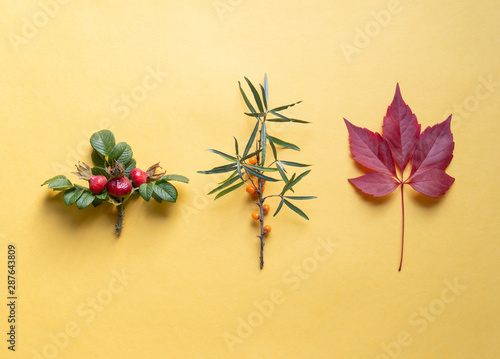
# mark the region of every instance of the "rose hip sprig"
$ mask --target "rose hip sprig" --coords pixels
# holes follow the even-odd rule
[[[309,219],[305,213],[292,202],[298,200],[307,200],[317,198],[313,196],[291,196],[286,194],[290,191],[294,193],[294,186],[311,172],[308,170],[298,175],[294,173],[290,176],[287,170],[291,167],[309,167],[310,165],[282,160],[278,158],[277,146],[297,151],[301,150],[298,146],[270,135],[268,131],[267,122],[289,122],[305,124],[309,122],[288,117],[283,115],[283,111],[301,102],[301,101],[288,105],[272,108],[268,108],[269,100],[267,74],[264,78],[264,85],[260,85],[261,96],[250,80],[244,77],[253,95],[256,106],[251,103],[239,83],[239,88],[244,101],[250,112],[244,114],[256,120],[252,132],[242,153],[235,137],[235,151],[232,155],[213,149],[207,150],[220,156],[230,163],[205,171],[198,171],[198,173],[208,174],[231,173],[228,178],[221,182],[219,186],[213,190],[209,194],[217,193],[215,200],[237,189],[246,184],[246,192],[254,198],[253,203],[259,208],[251,214],[251,218],[260,222],[260,233],[257,237],[260,241],[260,266],[262,270],[264,263],[263,251],[265,243],[263,237],[271,232],[271,226],[264,224],[264,217],[270,210],[269,204],[264,202],[270,198],[275,197],[280,199],[279,203],[273,217],[279,213],[284,204],[305,219]],[[275,194],[264,195],[266,182],[281,182],[285,182],[280,192]],[[266,165],[266,156],[271,149],[273,161]],[[280,174],[278,178],[272,176],[276,173]]]
[[[139,194],[146,202],[153,198],[159,202],[165,201],[170,202],[176,202],[178,194],[177,190],[169,181],[176,181],[188,183],[189,179],[183,176],[161,172],[159,163],[152,165],[145,172],[137,168],[131,147],[125,142],[116,143],[113,133],[108,130],[102,130],[91,135],[90,142],[93,149],[92,154],[93,168],[83,162],[76,164],[77,172],[72,172],[80,179],[88,182],[88,187],[72,183],[65,175],[58,175],[44,182],[41,186],[46,185],[56,191],[62,191],[65,204],[69,206],[75,203],[78,209],[82,210],[92,204],[95,208],[106,201],[117,207],[118,217],[115,231],[118,236],[122,231],[125,211],[124,204],[131,196]]]

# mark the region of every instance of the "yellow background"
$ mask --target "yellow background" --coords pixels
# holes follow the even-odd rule
[[[499,163],[500,2],[496,1],[229,1],[8,1],[0,5],[0,24],[1,204],[0,209],[1,351],[1,358],[50,358],[497,358],[500,350],[499,270],[500,258],[498,219],[500,198],[498,189]],[[267,221],[274,228],[266,244],[264,271],[259,270],[256,229],[249,216],[253,208],[243,189],[215,202],[206,194],[220,177],[195,173],[222,163],[219,157],[203,151],[209,147],[231,152],[235,135],[244,144],[253,128],[236,85],[245,76],[260,83],[266,71],[269,77],[271,106],[302,100],[288,115],[313,122],[309,125],[274,126],[270,133],[300,145],[302,152],[282,150],[282,158],[314,164],[312,173],[297,186],[297,194],[319,196],[317,200],[301,203],[311,221],[305,221],[287,209]],[[443,121],[451,112],[456,149],[447,172],[457,180],[440,200],[428,200],[405,187],[407,219],[405,257],[402,273],[397,271],[400,249],[401,214],[399,191],[378,202],[363,198],[346,180],[362,173],[350,156],[344,118],[378,132],[397,83],[423,127]],[[178,204],[159,204],[133,200],[127,204],[124,233],[118,241],[113,233],[116,214],[108,204],[82,211],[64,205],[61,197],[39,184],[58,173],[69,176],[76,160],[89,160],[89,135],[105,126],[113,130],[118,141],[129,142],[142,169],[158,161],[170,172],[189,176],[190,185],[180,184]],[[18,246],[18,340],[15,354],[6,349],[6,251],[11,241]],[[122,95],[142,96],[141,100],[124,107]],[[150,70],[160,74],[156,82],[147,77]],[[451,283],[459,284],[456,294],[447,289]],[[141,92],[145,78],[152,89]],[[330,241],[329,253],[319,245]],[[253,327],[241,329],[249,319]],[[268,185],[269,193],[279,187]]]

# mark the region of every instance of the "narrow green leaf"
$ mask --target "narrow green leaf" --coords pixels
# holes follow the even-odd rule
[[[285,194],[291,187],[295,178],[296,174],[294,173],[287,183],[285,185],[282,190],[281,195]]]
[[[297,167],[308,167],[312,165],[298,163],[296,162],[285,161],[281,160],[280,162],[283,164],[290,166]]]
[[[56,176],[55,176],[45,181],[41,186],[43,186],[49,184],[54,181],[63,179],[67,179],[67,177],[63,175],[58,175]]]
[[[262,117],[267,114],[265,113],[267,112],[251,113],[250,113],[244,112],[244,114],[250,117]]]
[[[132,169],[136,168],[136,160],[132,158],[126,167],[124,172],[125,176],[129,177]]]
[[[259,151],[252,152],[251,154],[247,154],[247,155],[240,159],[240,161],[243,161],[248,159],[254,156],[255,156],[261,152],[263,151],[261,150],[257,150]]]
[[[155,193],[162,199],[169,202],[176,202],[177,197],[177,193],[178,194],[176,189],[173,185],[168,182],[160,180],[159,180],[155,182],[151,182],[154,184],[153,189],[154,193]]]
[[[244,151],[243,156],[244,157],[248,154],[254,143],[257,131],[258,131],[260,122],[258,121],[256,121],[256,123],[251,135],[248,141]]]
[[[180,175],[173,174],[169,174],[162,177],[161,178],[162,180],[171,181],[176,181],[185,183],[189,183],[189,179],[187,177]]]
[[[272,150],[274,159],[277,160],[278,160],[277,157],[277,152],[274,142],[268,138],[269,142],[270,145]]]
[[[229,177],[222,181],[217,184],[221,184],[225,183],[233,178],[238,176],[237,170],[235,170]]]
[[[221,197],[235,190],[245,184],[244,182],[241,182],[237,184],[222,191],[218,193],[214,200],[216,200]]]
[[[282,140],[272,136],[268,135],[266,136],[271,140],[277,145],[295,150],[300,151],[300,148],[297,146],[293,144]]]
[[[265,90],[263,86],[259,84],[261,90],[263,102],[264,107],[267,112],[267,110],[268,108],[266,94]]]
[[[276,168],[268,167],[257,166],[257,165],[246,164],[247,167],[250,167],[256,170],[267,172],[274,172],[278,170]]]
[[[301,179],[308,175],[311,171],[312,170],[307,170],[309,171],[306,171],[299,175],[293,182],[290,187],[291,188],[297,184]]]
[[[238,142],[236,138],[236,137],[233,136],[235,143],[235,152],[238,157],[239,155],[239,147]]]
[[[236,176],[231,178],[227,181],[226,181],[219,186],[214,189],[207,194],[210,195],[223,189],[229,186],[238,180],[240,180],[240,176]]]
[[[256,89],[249,79],[246,77],[244,77],[252,92],[256,103],[261,113],[265,112],[264,111],[260,97]]]
[[[306,219],[307,220],[309,220],[308,216],[300,209],[294,205],[290,202],[285,199],[284,201],[285,205],[286,205],[291,209],[302,217]]]
[[[111,177],[110,176],[106,171],[104,168],[100,167],[93,167],[91,171],[92,171],[92,174],[97,176],[99,175],[103,175],[107,178]]]
[[[304,200],[317,199],[317,197],[315,196],[285,196],[285,198],[293,200]]]
[[[285,183],[287,183],[289,182],[288,177],[287,177],[285,172],[281,165],[279,163],[275,163],[276,167],[282,178]]]
[[[48,188],[51,188],[56,191],[62,191],[67,189],[73,187],[72,183],[66,178],[60,178],[62,179],[57,179],[52,181],[48,186]]]
[[[104,156],[109,156],[111,152],[115,145],[115,138],[112,132],[108,130],[102,130],[93,134],[90,139],[91,146],[98,152]]]
[[[153,191],[155,184],[154,182],[149,182],[151,183],[144,183],[140,185],[139,189],[139,193],[142,198],[146,201],[149,202],[153,193]]]
[[[71,188],[67,190],[66,190],[63,195],[63,199],[66,205],[69,206],[77,201],[78,199],[82,194],[84,190],[77,188]]]
[[[284,198],[282,198],[274,214],[273,213],[273,217],[277,215],[280,211],[282,207],[284,202]]]
[[[244,91],[241,86],[241,83],[238,81],[240,91],[245,103],[246,103],[247,106],[252,113],[256,113],[255,109],[249,101]]]
[[[269,182],[277,182],[279,181],[271,177],[266,176],[259,172],[251,168],[247,167],[244,169],[253,175],[259,178]]]
[[[197,173],[206,174],[212,174],[228,172],[232,171],[236,169],[236,164],[231,164],[222,166],[216,167],[212,168],[214,169],[203,171],[197,171]]]
[[[78,209],[82,210],[83,209],[85,208],[93,202],[95,198],[95,195],[89,191],[84,191],[81,195],[76,202]]]
[[[260,165],[263,166],[264,166],[266,157],[267,137],[267,127],[265,122],[262,123],[261,132],[261,145],[262,151],[260,159]]]
[[[278,107],[271,110],[269,111],[272,112],[276,112],[284,110],[290,107],[292,107],[302,102],[303,101],[298,101],[298,102],[291,104],[283,106]]]
[[[104,167],[105,163],[105,159],[103,155],[98,152],[94,149],[92,151],[91,157],[93,162],[95,166],[100,167]]]
[[[229,160],[230,161],[236,161],[236,157],[232,156],[217,150],[211,149],[207,149],[207,151],[214,153],[219,155],[225,159]]]
[[[131,160],[133,155],[132,149],[131,148],[128,144],[124,142],[119,142],[121,143],[116,144],[111,151],[108,158],[110,164],[112,164],[114,160],[121,163],[125,166],[127,166]]]
[[[269,93],[268,82],[267,73],[265,73],[264,80],[264,84],[265,96],[265,100],[268,105],[269,102]]]
[[[290,118],[291,122],[298,123],[307,124],[311,123],[311,122],[298,119],[292,118]]]

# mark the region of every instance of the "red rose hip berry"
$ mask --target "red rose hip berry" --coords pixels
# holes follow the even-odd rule
[[[130,180],[125,176],[121,176],[123,177],[114,178],[110,179],[106,184],[106,188],[109,194],[115,197],[119,198],[128,196],[132,191],[132,184]]]
[[[104,190],[106,186],[107,182],[107,178],[103,175],[99,175],[95,176],[94,175],[90,177],[89,184],[89,188],[92,193],[97,195],[102,193]]]
[[[142,184],[147,183],[147,180],[149,175],[145,172],[138,168],[133,168],[130,173],[130,177],[132,180],[134,187],[138,187]]]

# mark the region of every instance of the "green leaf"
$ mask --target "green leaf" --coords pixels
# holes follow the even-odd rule
[[[77,188],[71,188],[67,190],[66,190],[63,195],[63,199],[66,205],[69,206],[77,201],[78,199],[82,194],[84,190]]]
[[[290,107],[292,107],[302,102],[303,101],[298,101],[298,102],[288,105],[278,107],[271,110],[269,111],[272,112],[276,112],[284,110]]]
[[[278,119],[273,119],[275,118],[267,119],[266,120],[266,121],[277,122],[292,122],[306,124],[310,123],[310,122],[297,119],[293,118],[290,118],[276,112],[271,111],[269,111],[280,118]]]
[[[252,113],[256,113],[255,109],[249,101],[246,95],[241,86],[241,83],[238,81],[239,86],[241,94],[243,98],[245,103]]]
[[[108,194],[106,190],[105,190],[100,194],[96,195],[97,200],[98,199],[102,199],[102,200],[106,199],[106,197]]]
[[[318,197],[314,196],[285,196],[285,198],[293,200],[306,200],[315,199]]]
[[[269,142],[269,143],[271,147],[273,154],[274,159],[277,160],[277,152],[276,148],[274,144],[270,139]]]
[[[160,178],[160,179],[168,181],[176,181],[185,183],[189,183],[189,179],[187,177],[180,175],[173,174],[169,174]]]
[[[274,142],[275,144],[283,147],[288,148],[295,150],[300,151],[300,148],[297,146],[293,144],[282,140],[272,136],[268,135],[267,134],[267,138]]]
[[[240,161],[238,161],[236,162],[237,166],[237,171],[239,178],[241,178],[243,181],[243,175],[241,171],[241,165]]]
[[[102,130],[93,134],[90,139],[91,146],[98,152],[104,156],[109,156],[111,152],[115,145],[115,138],[112,132],[108,130]]]
[[[43,186],[47,184],[49,184],[54,181],[62,179],[67,179],[67,177],[63,175],[58,175],[54,177],[52,177],[52,178],[45,181],[41,186]]]
[[[103,155],[102,155],[94,149],[93,148],[91,157],[93,162],[95,166],[100,167],[104,167],[105,165],[105,159]]]
[[[153,198],[159,203],[160,203],[164,200],[162,198],[157,195],[157,194],[153,192],[152,197]]]
[[[124,142],[119,142],[121,143],[116,144],[111,151],[108,158],[110,164],[112,164],[116,159],[116,161],[121,163],[125,166],[127,166],[131,160],[133,155],[132,149],[131,148],[128,144]]]
[[[262,117],[266,115],[266,112],[252,113],[250,113],[244,112],[244,114],[250,117]]]
[[[239,147],[238,142],[236,138],[236,137],[233,136],[235,143],[235,152],[238,157],[239,155]]]
[[[78,209],[82,210],[92,203],[96,197],[95,196],[94,194],[89,191],[84,191],[81,195],[76,202]]]
[[[259,95],[256,89],[249,79],[246,77],[244,77],[252,92],[256,103],[261,113],[265,112]]]
[[[251,168],[247,167],[244,169],[253,175],[259,178],[269,182],[277,182],[279,181],[271,177],[266,176],[259,172]]]
[[[217,154],[226,159],[230,161],[236,161],[236,157],[232,156],[229,155],[220,151],[212,149],[207,149],[207,151]]]
[[[243,156],[244,157],[248,154],[254,143],[257,131],[258,131],[260,122],[258,121],[256,121],[256,123],[251,135],[246,146],[244,151]]]
[[[247,164],[245,165],[248,167],[250,167],[256,170],[258,170],[266,172],[274,172],[278,170],[276,168],[268,167],[263,167],[255,165]]]
[[[136,168],[136,160],[132,158],[126,167],[124,172],[125,176],[129,177],[132,169]]]
[[[267,127],[265,122],[263,122],[261,129],[261,143],[262,151],[260,159],[260,165],[264,166],[266,157],[266,149],[267,139],[266,141],[267,132],[266,127]]]
[[[265,101],[268,105],[269,101],[269,90],[268,85],[267,72],[264,77],[264,83],[265,97]]]
[[[228,172],[235,170],[237,165],[235,164],[230,164],[222,166],[212,168],[214,169],[203,171],[197,171],[197,173],[206,174],[212,174]]]
[[[296,174],[294,173],[287,183],[285,185],[282,190],[281,195],[285,194],[291,187],[295,178]]]
[[[104,202],[104,200],[96,197],[92,203],[93,206],[96,207],[98,206]]]
[[[257,151],[250,153],[252,154],[247,154],[247,155],[240,159],[240,161],[243,161],[248,159],[254,156],[255,156],[261,152],[263,150],[259,150]]]
[[[274,164],[276,165],[277,169],[279,172],[284,182],[287,183],[289,182],[288,177],[287,177],[285,172],[281,165],[278,163]]]
[[[277,215],[280,211],[282,207],[284,202],[284,198],[282,198],[274,214],[273,213],[273,217]]]
[[[238,176],[237,170],[235,170],[229,177],[224,180],[218,183],[221,184],[225,183],[227,182],[233,178]]]
[[[217,196],[213,199],[216,200],[221,197],[235,190],[245,184],[244,182],[241,182],[237,184],[224,190],[217,194]]]
[[[239,176],[235,176],[235,177],[230,178],[219,186],[214,189],[207,194],[210,195],[223,189],[229,186],[238,180],[240,180],[240,178]]]
[[[267,111],[268,108],[266,94],[265,90],[263,86],[259,84],[261,90],[263,102],[264,106]]]
[[[153,189],[154,193],[156,194],[162,199],[169,202],[176,202],[177,196],[178,194],[176,189],[173,185],[166,181],[159,180],[155,182],[151,182],[154,184]]]
[[[308,175],[311,171],[312,170],[307,170],[309,171],[306,171],[299,175],[293,182],[290,187],[290,188],[294,186],[303,178]]]
[[[66,178],[60,178],[62,179],[58,179],[51,181],[49,185],[48,184],[48,188],[51,188],[56,191],[62,191],[67,189],[73,187],[72,183]]]
[[[155,184],[154,182],[149,182],[151,183],[144,183],[140,185],[139,189],[139,193],[140,195],[144,200],[149,202],[150,199],[153,193],[153,191]]]
[[[110,176],[106,171],[104,168],[100,167],[93,167],[92,170],[92,174],[97,176],[98,175],[103,175],[107,178],[111,177]]]
[[[280,162],[283,164],[290,166],[299,167],[308,167],[312,165],[298,163],[296,162],[285,161],[281,160]]]
[[[291,209],[302,217],[306,219],[307,220],[309,220],[308,216],[300,209],[294,205],[290,202],[285,199],[284,201],[285,205],[286,205]]]

